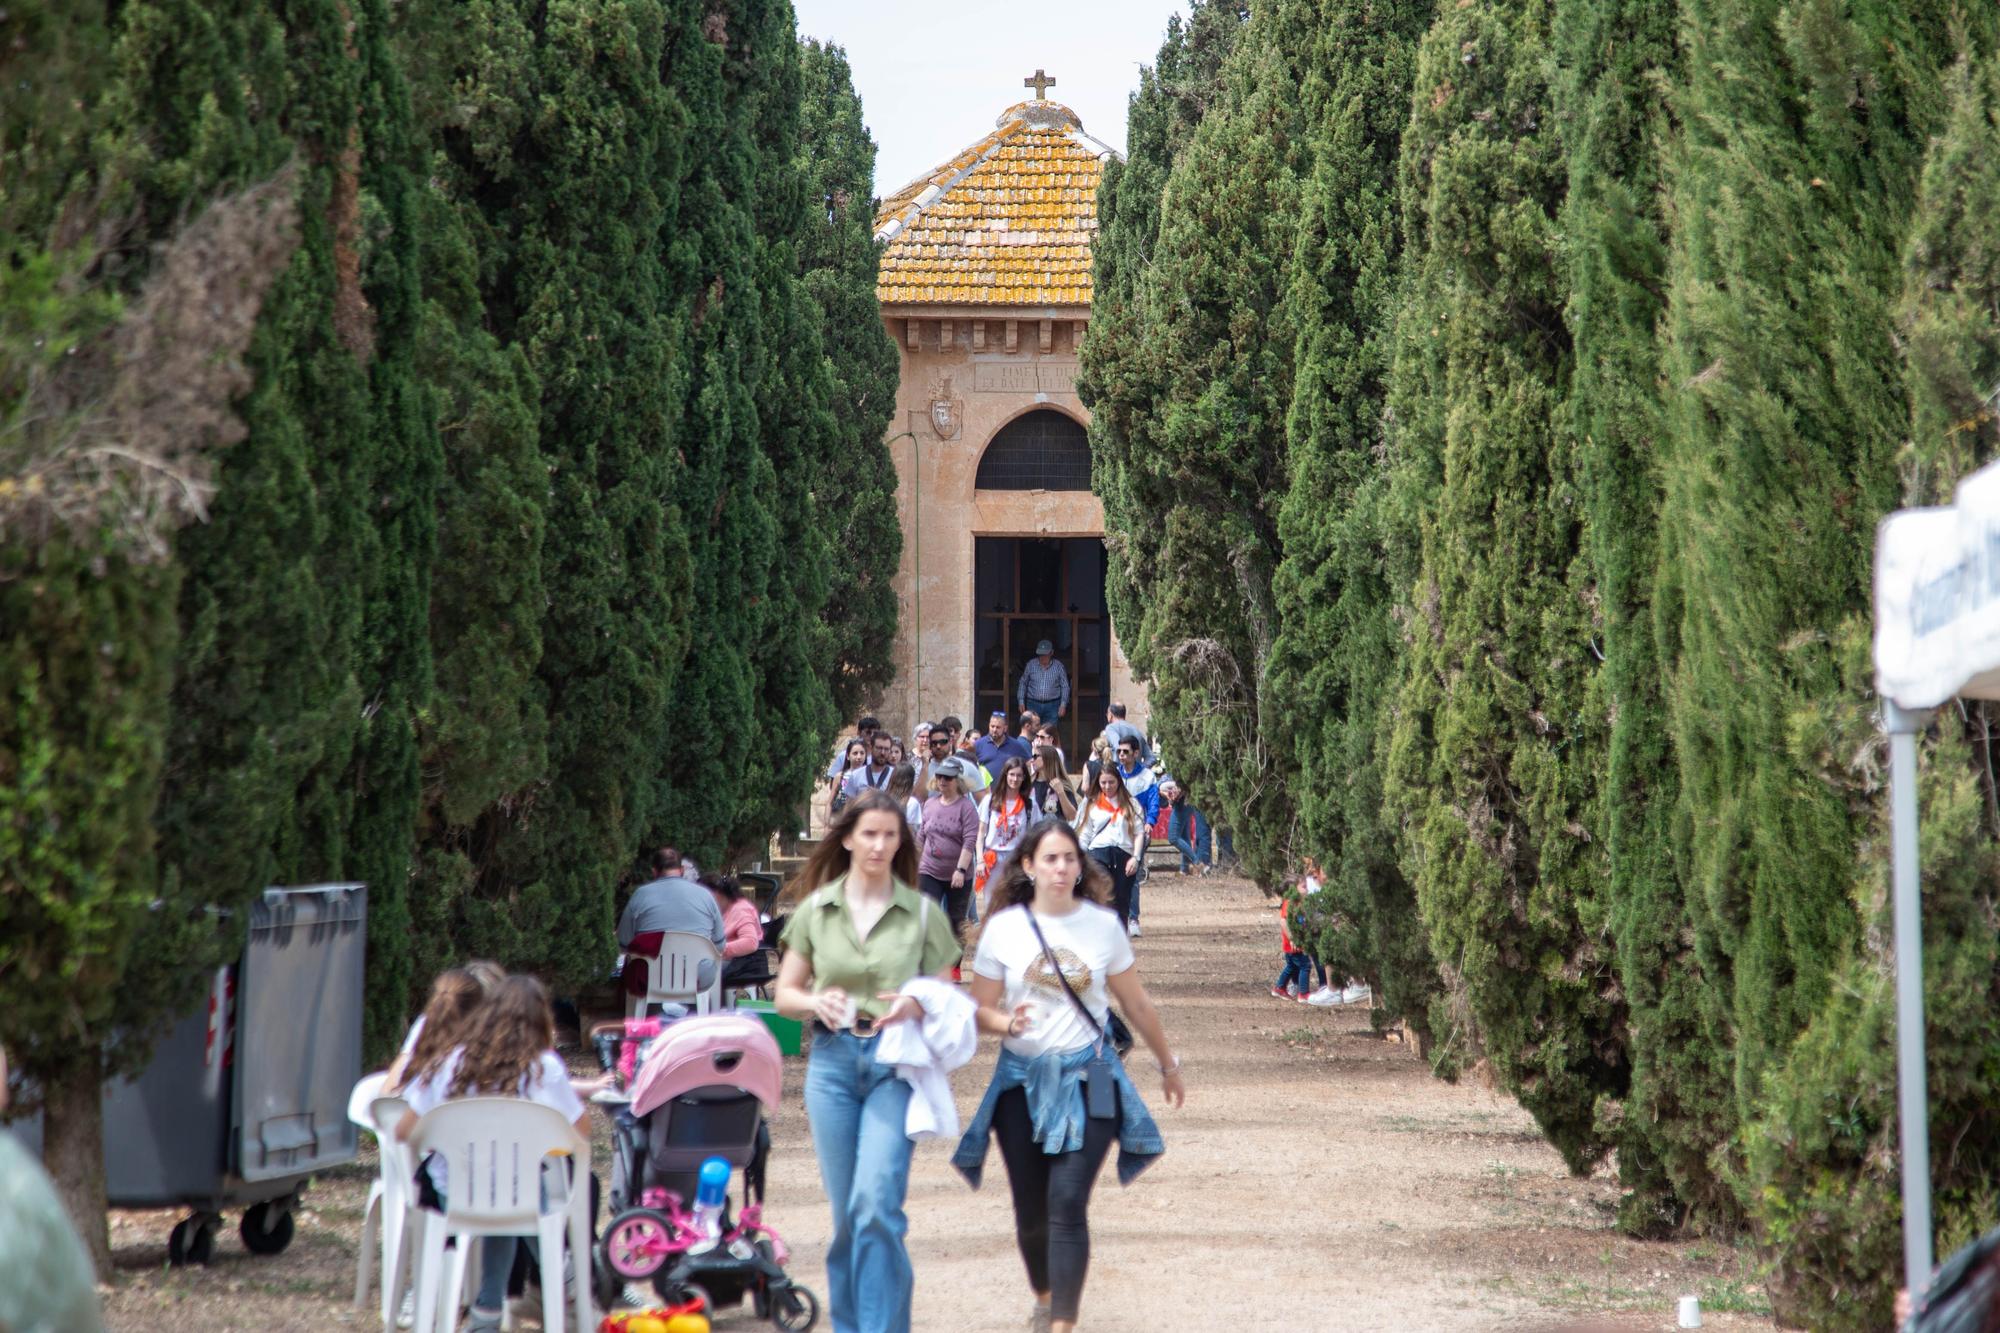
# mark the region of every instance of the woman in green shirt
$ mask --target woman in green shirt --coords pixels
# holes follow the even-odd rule
[[[916,889],[916,854],[901,805],[879,790],[866,789],[846,804],[787,893],[798,903],[780,941],[784,954],[775,991],[779,1012],[811,1023],[813,1036],[804,1097],[814,1147],[834,1219],[827,1256],[830,1308],[835,1333],[909,1333],[913,1272],[903,1243],[908,1227],[904,1209],[912,1145],[905,1128],[911,1086],[874,1058],[880,1028],[923,1016],[915,1000],[897,992],[920,974],[947,977],[962,953],[945,913]]]

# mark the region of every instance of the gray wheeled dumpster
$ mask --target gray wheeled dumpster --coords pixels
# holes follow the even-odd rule
[[[237,963],[216,970],[206,997],[159,1041],[145,1069],[133,1079],[107,1085],[103,1109],[108,1202],[117,1207],[187,1206],[191,1214],[175,1226],[168,1242],[171,1263],[207,1263],[224,1208],[244,1208],[239,1234],[252,1252],[274,1255],[287,1247],[294,1233],[293,1210],[312,1173],[356,1158],[359,1130],[346,1119],[349,1096],[361,1073],[367,890],[356,883],[268,889],[250,905],[246,945]],[[39,1148],[38,1121],[14,1129]]]

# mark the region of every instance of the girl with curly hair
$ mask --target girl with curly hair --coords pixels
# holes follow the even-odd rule
[[[459,1045],[427,1076],[413,1079],[403,1095],[410,1108],[397,1129],[398,1137],[407,1140],[421,1117],[445,1101],[474,1097],[520,1097],[557,1110],[587,1142],[590,1135],[590,1115],[554,1048],[554,1021],[547,993],[538,979],[519,975],[507,977],[472,1018]],[[514,1237],[491,1237],[481,1240],[481,1280],[467,1327],[477,1333],[500,1328],[507,1284],[520,1240]],[[448,1196],[449,1182],[445,1164],[434,1155],[428,1162],[428,1176],[439,1207]]]

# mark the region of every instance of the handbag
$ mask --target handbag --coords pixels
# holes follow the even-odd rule
[[[1031,908],[1024,906],[1022,910],[1026,913],[1045,960],[1071,1003],[1096,1035],[1097,1039],[1092,1058],[1083,1066],[1086,1116],[1091,1119],[1106,1120],[1117,1118],[1116,1078],[1109,1059],[1105,1053],[1106,1032],[1073,990],[1041,931]]]

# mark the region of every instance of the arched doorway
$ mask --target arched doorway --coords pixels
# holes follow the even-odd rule
[[[1106,555],[1101,536],[1047,536],[1027,531],[1014,536],[1003,531],[974,537],[974,726],[981,726],[994,708],[1016,713],[1021,673],[1040,639],[1050,640],[1071,681],[1071,706],[1058,727],[1069,763],[1080,768],[1088,740],[1100,731],[1110,690],[1111,636],[1104,595]],[[1000,428],[980,458],[974,488],[988,492],[1087,492],[1090,488],[1090,454],[1085,428],[1067,413],[1047,408],[1031,410]],[[1013,503],[1036,506],[1038,522],[1048,522],[1048,509],[1023,496]]]

